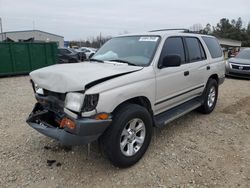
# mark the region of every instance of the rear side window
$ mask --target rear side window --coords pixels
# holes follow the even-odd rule
[[[162,58],[168,55],[179,55],[181,58],[182,63],[186,62],[185,61],[185,55],[183,42],[181,37],[171,37],[169,38],[165,41],[165,42],[162,52],[161,56]]]
[[[200,61],[206,59],[205,53],[203,48],[198,38],[192,37],[186,37],[185,39],[189,54],[189,61],[191,62]]]
[[[212,57],[213,58],[217,58],[222,56],[222,52],[221,47],[216,38],[208,37],[203,36],[202,38],[206,44]]]

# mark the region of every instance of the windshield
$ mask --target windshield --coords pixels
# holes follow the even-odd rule
[[[114,38],[105,43],[97,52],[92,58],[96,60],[105,61],[117,61],[122,63],[122,62],[135,65],[138,66],[145,66],[149,65],[153,57],[159,42],[159,37],[157,36],[129,36],[127,37],[122,37]]]
[[[244,50],[240,51],[238,55],[237,54],[236,58],[243,59],[250,59],[250,50]]]

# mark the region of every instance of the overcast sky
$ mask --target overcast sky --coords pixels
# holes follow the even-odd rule
[[[64,36],[65,40],[82,39],[86,39],[89,37],[99,35],[100,31],[104,35],[114,36],[128,31],[130,33],[162,28],[175,28],[179,27],[189,28],[191,25],[199,23],[205,26],[208,22],[214,25],[223,17],[231,19],[242,17],[245,27],[250,20],[250,0],[236,0],[234,1],[228,0],[161,0],[0,0],[0,15],[3,21],[3,31],[23,30],[37,29],[49,32]]]

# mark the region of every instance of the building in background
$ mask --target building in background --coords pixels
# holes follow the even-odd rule
[[[218,38],[218,40],[222,48],[224,53],[224,57],[227,58],[232,57],[230,56],[235,56],[240,50],[242,43],[241,41],[234,40],[222,38]]]
[[[0,33],[0,42],[3,41],[23,42],[56,42],[60,48],[64,46],[64,37],[59,35],[46,32],[38,30],[26,30],[24,31],[13,31]]]

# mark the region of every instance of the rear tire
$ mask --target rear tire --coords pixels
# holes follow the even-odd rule
[[[113,121],[111,125],[100,138],[99,140],[102,150],[107,156],[113,165],[121,168],[128,167],[135,164],[136,162],[140,160],[146,151],[148,147],[151,140],[152,134],[152,118],[148,110],[141,106],[134,104],[125,104],[120,107],[114,114]]]
[[[204,114],[208,114],[212,112],[214,109],[216,105],[218,96],[218,85],[217,81],[213,79],[209,79],[204,92],[203,95],[203,104],[202,106],[198,108],[198,111]]]

